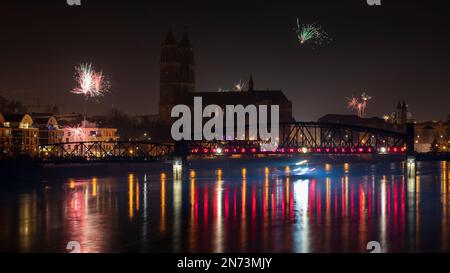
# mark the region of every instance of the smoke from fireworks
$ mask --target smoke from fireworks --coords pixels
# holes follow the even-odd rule
[[[359,117],[363,118],[365,115],[365,111],[368,103],[372,98],[364,92],[361,96],[361,98],[351,97],[353,98],[347,98],[348,101],[347,106],[348,109],[351,109],[356,111]]]
[[[109,84],[105,78],[102,71],[96,72],[91,63],[87,64],[81,64],[76,67],[76,74],[75,79],[78,84],[79,85],[70,92],[86,96],[86,98],[93,97],[98,97],[102,96],[107,93],[109,88]]]
[[[298,39],[300,44],[304,44],[309,41],[311,41],[316,45],[320,45],[324,43],[325,42],[330,40],[327,33],[323,30],[321,26],[316,25],[315,23],[311,24],[305,24],[301,25],[299,20],[297,17],[297,27],[295,30]]]

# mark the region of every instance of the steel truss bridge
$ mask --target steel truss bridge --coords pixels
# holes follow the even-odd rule
[[[266,155],[325,154],[401,154],[406,152],[406,134],[392,131],[365,127],[308,122],[281,123],[278,149],[269,151],[265,150],[260,146],[263,142],[258,140],[234,141],[183,141],[181,149],[177,148],[181,143],[157,143],[142,141],[92,142],[61,143],[48,145],[39,146],[39,157],[44,160],[110,160],[157,160],[166,159],[176,156],[214,156],[251,155]]]
[[[334,124],[307,122],[297,122],[295,123],[285,123],[280,125],[280,133],[278,149],[275,151],[264,151],[261,147],[261,141],[223,141],[207,142],[195,141],[189,143],[189,154],[292,154],[371,154],[375,153],[390,154],[406,153],[406,134],[387,130],[366,127]]]
[[[174,154],[175,148],[175,144],[157,143],[142,141],[113,141],[111,142],[105,141],[97,142],[83,142],[61,143],[46,145],[41,145],[39,148],[39,158],[45,161],[78,161],[82,160],[97,161],[116,161],[129,160],[145,161],[160,160],[169,158]]]

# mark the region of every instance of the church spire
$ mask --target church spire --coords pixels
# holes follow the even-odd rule
[[[171,28],[169,28],[164,42],[163,44],[166,45],[177,45],[177,43],[175,39]]]
[[[165,40],[162,42],[161,49],[160,63],[173,63],[178,62],[178,44],[173,35],[171,27],[170,29],[169,27]]]
[[[187,28],[185,25],[184,30],[183,36],[179,45],[181,47],[187,48],[191,48],[194,46],[191,43],[187,33]]]
[[[250,75],[250,77],[248,85],[248,90],[250,91],[254,91],[254,83],[252,75]]]
[[[178,47],[180,66],[180,81],[181,87],[184,93],[191,93],[195,91],[195,68],[194,49],[191,43],[187,33],[187,29],[185,26],[183,36],[180,42]]]

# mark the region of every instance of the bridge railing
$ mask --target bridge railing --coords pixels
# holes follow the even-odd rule
[[[78,160],[78,159],[99,161],[104,160],[133,159],[140,160],[149,160],[158,159],[170,156],[174,151],[174,145],[170,144],[154,143],[150,142],[116,141],[111,142],[107,141],[101,141],[97,142],[81,142],[61,143],[39,146],[39,150],[38,155],[40,159],[49,161],[54,160]]]

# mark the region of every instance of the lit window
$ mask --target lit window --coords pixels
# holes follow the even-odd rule
[[[29,123],[21,123],[20,126],[21,129],[29,129],[30,126]]]

